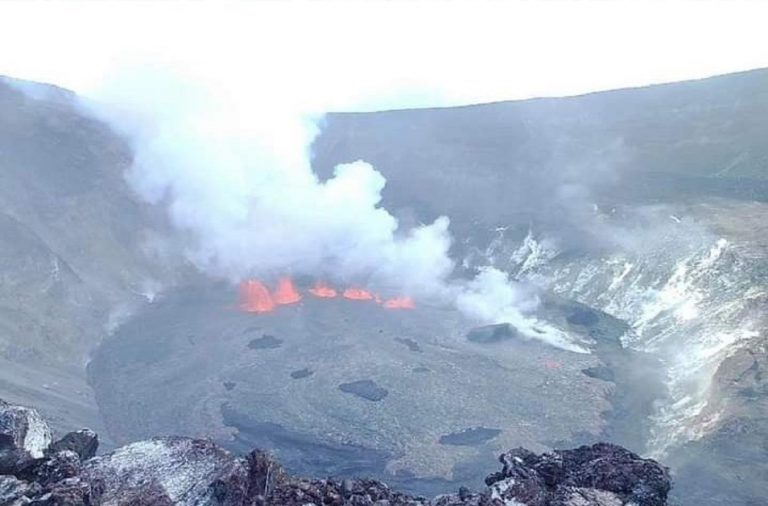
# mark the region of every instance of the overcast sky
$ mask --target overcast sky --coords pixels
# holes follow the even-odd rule
[[[768,2],[752,1],[654,1],[400,2],[223,2],[41,2],[0,1],[0,74],[54,83],[84,93],[92,93],[137,65],[155,65],[195,76],[240,98],[251,92],[289,96],[301,109],[441,105],[577,93],[685,79],[768,66]]]

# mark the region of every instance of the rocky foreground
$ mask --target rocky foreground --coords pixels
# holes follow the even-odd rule
[[[35,410],[0,401],[0,505],[74,506],[79,505],[157,506],[178,504],[187,505],[258,506],[262,505],[307,506],[313,505],[438,506],[662,506],[666,504],[670,481],[667,469],[652,460],[642,458],[618,446],[604,443],[539,455],[518,447],[501,455],[502,469],[486,478],[487,490],[474,492],[464,489],[430,499],[410,496],[391,490],[382,482],[364,479],[310,479],[291,476],[267,453],[256,449],[244,458],[237,457],[208,441],[179,437],[161,438],[133,443],[104,456],[95,457],[98,444],[98,435],[87,429],[71,432],[53,443],[49,426]]]

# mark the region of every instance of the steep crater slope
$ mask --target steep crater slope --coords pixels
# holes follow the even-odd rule
[[[99,427],[99,415],[84,370],[90,351],[133,307],[144,303],[167,274],[156,259],[150,257],[143,248],[163,221],[138,204],[124,181],[124,173],[133,160],[128,146],[105,125],[83,115],[72,93],[49,86],[0,78],[0,389],[5,399],[40,406],[56,430],[66,430],[80,425]]]
[[[496,265],[561,297],[578,301],[623,320],[629,328],[622,340],[627,348],[652,352],[665,364],[665,380],[670,394],[650,418],[645,451],[669,456],[683,488],[698,491],[689,504],[718,504],[727,495],[731,504],[752,504],[767,497],[765,431],[766,380],[762,372],[768,313],[766,225],[768,216],[768,70],[759,70],[695,81],[558,99],[543,99],[444,109],[332,115],[314,147],[316,169],[326,177],[336,163],[365,158],[387,177],[384,204],[409,222],[429,221],[442,214],[449,216],[458,239],[453,249],[468,272],[482,265]]]

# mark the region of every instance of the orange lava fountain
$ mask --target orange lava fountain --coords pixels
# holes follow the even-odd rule
[[[412,298],[408,297],[396,297],[388,299],[383,303],[383,307],[387,309],[411,309],[415,308],[415,304]]]
[[[247,312],[261,313],[272,312],[275,308],[275,303],[265,285],[257,280],[246,280],[240,284],[240,309]]]
[[[289,276],[280,278],[274,291],[270,292],[262,282],[256,279],[244,280],[239,287],[240,301],[239,306],[240,310],[251,313],[266,313],[274,311],[277,305],[288,305],[297,303],[302,300],[302,295],[296,287]],[[356,301],[372,301],[388,310],[406,310],[415,308],[415,301],[409,296],[397,296],[383,299],[377,294],[362,288],[349,287],[340,292],[324,281],[318,280],[312,287],[307,289],[308,293],[315,297],[324,299],[335,298],[340,295],[346,299]]]
[[[373,300],[374,296],[371,292],[358,288],[348,288],[344,290],[343,295],[344,298],[352,300]]]
[[[293,304],[299,302],[302,297],[294,285],[291,279],[287,277],[279,279],[277,287],[273,295],[273,299],[276,304],[281,305]]]
[[[327,284],[322,281],[317,281],[313,287],[309,289],[309,293],[319,298],[335,298],[338,294],[336,290]]]

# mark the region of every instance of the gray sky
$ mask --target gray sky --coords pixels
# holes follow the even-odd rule
[[[0,3],[0,74],[55,83],[84,93],[96,93],[109,81],[138,65],[154,65],[192,76],[242,102],[257,91],[303,110],[439,105],[568,94],[700,77],[768,65],[768,36],[764,26],[768,13],[768,1],[628,1],[384,2],[374,1],[338,2],[183,2],[5,1]]]

